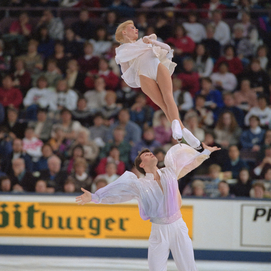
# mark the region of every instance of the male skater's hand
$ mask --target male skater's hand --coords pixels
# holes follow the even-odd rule
[[[79,205],[84,205],[86,203],[90,202],[92,198],[91,193],[85,189],[83,188],[80,189],[85,193],[80,196],[76,197],[76,201],[78,204]]]
[[[221,150],[221,148],[219,148],[216,146],[212,147],[208,146],[204,143],[202,141],[202,144],[203,148],[209,150],[211,153],[215,151]]]

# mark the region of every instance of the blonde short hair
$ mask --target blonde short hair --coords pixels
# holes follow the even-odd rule
[[[119,41],[117,42],[122,43],[123,41],[123,35],[122,31],[124,31],[126,29],[127,25],[132,24],[134,25],[134,22],[132,20],[128,20],[122,23],[118,26],[116,31],[115,33],[115,37],[116,41]]]

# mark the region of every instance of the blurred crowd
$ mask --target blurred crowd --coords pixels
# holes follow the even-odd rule
[[[119,23],[127,19],[133,19],[141,37],[155,32],[159,40],[169,44],[174,50],[173,61],[178,64],[172,78],[174,98],[185,126],[200,140],[210,146],[219,145],[223,150],[214,153],[198,168],[180,180],[180,190],[183,195],[202,197],[220,197],[225,198],[240,197],[271,198],[271,119],[270,96],[271,55],[269,51],[271,43],[270,2],[262,0],[228,0],[192,1],[188,0],[134,1],[87,0],[77,1],[19,0],[3,1],[1,7],[7,6],[6,11],[0,10],[2,17],[0,24],[0,82],[0,191],[7,192],[67,193],[80,192],[81,186],[93,192],[114,181],[128,169],[140,176],[132,162],[142,148],[148,148],[157,156],[159,169],[164,166],[164,158],[168,149],[176,143],[172,137],[170,125],[162,111],[139,89],[132,89],[122,80],[120,68],[115,61],[115,50],[119,45],[113,37]],[[58,17],[57,7],[79,7],[78,16]],[[26,7],[42,7],[38,11]],[[162,8],[164,12],[152,13]],[[95,11],[92,7],[105,9]],[[16,10],[8,7],[19,7]]]

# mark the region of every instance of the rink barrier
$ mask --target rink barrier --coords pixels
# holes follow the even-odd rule
[[[136,201],[123,204],[107,205],[88,204],[81,207],[74,203],[76,195],[65,195],[9,194],[2,193],[0,204],[0,254],[27,255],[112,257],[137,258],[146,258],[151,223],[140,218]],[[254,200],[246,198],[230,199],[184,198],[182,210],[183,218],[187,224],[195,252],[195,258],[199,260],[213,260],[271,262],[271,200]]]
[[[76,247],[42,246],[18,246],[0,245],[0,255],[13,255],[20,256],[24,255],[39,256],[56,256],[79,257],[125,258],[138,259],[147,259],[147,249],[133,248],[125,248],[113,247],[109,248],[101,247]],[[220,261],[255,262],[271,262],[271,252],[259,252],[237,251],[228,251],[206,250],[194,250],[195,260]],[[169,259],[172,259],[172,255],[170,253]]]

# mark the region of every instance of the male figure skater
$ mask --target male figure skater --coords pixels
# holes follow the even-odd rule
[[[135,159],[135,165],[140,172],[144,174],[144,177],[138,178],[132,173],[127,171],[112,183],[100,189],[93,194],[86,190],[81,188],[84,193],[76,198],[76,202],[82,205],[88,202],[92,202],[106,204],[111,204],[123,202],[133,199],[137,199],[139,206],[140,217],[144,220],[150,219],[152,223],[151,234],[149,240],[148,258],[149,270],[154,271],[163,271],[167,270],[167,260],[168,258],[170,249],[175,262],[179,271],[197,271],[194,258],[192,243],[188,235],[188,230],[180,212],[181,202],[181,198],[178,187],[178,179],[186,174],[201,164],[204,160],[208,158],[211,152],[218,150],[220,149],[216,147],[208,147],[203,142],[204,151],[200,153],[191,147],[185,144],[178,144],[170,148],[165,157],[165,167],[161,169],[157,169],[157,158],[147,149],[142,150]]]

